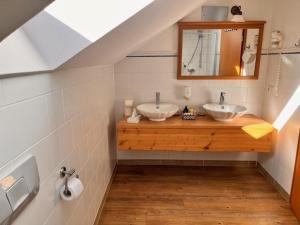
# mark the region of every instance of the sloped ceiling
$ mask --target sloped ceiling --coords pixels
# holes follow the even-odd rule
[[[77,7],[68,0],[72,7],[60,7],[57,16],[48,10],[52,5],[45,10],[41,12],[5,39],[0,44],[0,75],[40,72],[58,69],[66,69],[97,65],[114,64],[134,51],[140,46],[156,35],[181,19],[203,3],[204,0],[129,0],[138,4],[134,4],[126,5],[124,0],[121,7],[119,0],[102,1],[94,0],[89,0],[98,5],[91,9],[87,2],[81,0],[81,7]],[[86,30],[86,27],[77,27],[69,26],[73,21],[64,21],[64,17],[69,20],[71,17],[80,23],[86,25],[95,30],[91,30],[99,39],[94,38],[94,35],[92,39],[82,33],[80,29]],[[90,10],[102,18],[95,19],[95,16],[89,16]],[[100,13],[102,9],[110,12],[106,12]],[[65,13],[74,13],[69,16]],[[70,11],[65,12],[66,8]],[[59,3],[59,0],[53,3]],[[86,17],[82,17],[85,13]]]
[[[2,40],[15,30],[18,28],[35,15],[41,11],[49,4],[54,0],[1,0],[0,3],[0,41]]]
[[[154,1],[152,0],[78,0],[56,0],[56,1],[11,34],[0,43],[0,75],[32,73],[54,70],[78,53],[131,17],[148,5]]]
[[[203,1],[195,0],[155,0],[155,1],[135,15],[123,23],[103,37],[82,51],[60,67],[59,69],[65,69],[97,65],[114,64],[135,50],[144,43],[162,31],[175,23],[181,19],[203,3]]]

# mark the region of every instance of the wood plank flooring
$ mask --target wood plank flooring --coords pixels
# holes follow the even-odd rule
[[[114,180],[102,213],[99,225],[294,225],[299,224],[297,220],[291,211],[289,205],[263,177],[259,173],[255,168],[206,167],[149,166],[118,166],[117,174]]]

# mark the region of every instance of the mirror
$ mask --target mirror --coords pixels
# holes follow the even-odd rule
[[[231,22],[195,22],[179,23],[178,74],[178,79],[258,79],[262,41],[264,21],[258,21],[256,22],[235,23]]]

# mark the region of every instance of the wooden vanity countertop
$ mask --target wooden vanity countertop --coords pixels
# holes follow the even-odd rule
[[[137,124],[128,124],[125,118],[118,122],[117,127],[117,145],[119,150],[126,151],[193,151],[230,152],[272,152],[272,133],[269,134],[259,139],[255,139],[243,131],[241,127],[254,124],[264,123],[267,122],[253,115],[244,115],[243,117],[237,118],[230,122],[218,122],[207,116],[200,116],[195,120],[182,120],[180,116],[174,116],[162,122],[154,122],[144,118]]]
[[[225,127],[231,128],[235,128],[242,127],[248,125],[262,123],[267,122],[262,119],[258,117],[251,114],[248,114],[241,117],[236,118],[232,121],[228,122],[221,122],[213,120],[210,116],[198,116],[196,120],[182,120],[180,116],[174,116],[165,120],[167,121],[157,122],[151,121],[146,118],[142,118],[140,122],[136,124],[127,123],[126,119],[124,118],[118,122],[118,128],[154,128],[227,128]]]

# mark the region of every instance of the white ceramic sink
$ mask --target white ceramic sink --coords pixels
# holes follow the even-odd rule
[[[232,121],[234,118],[239,117],[243,115],[247,112],[247,108],[243,106],[239,105],[229,105],[209,104],[205,104],[203,107],[208,114],[215,119],[215,120],[224,122],[228,121]]]
[[[148,103],[146,104],[142,104],[137,106],[137,109],[139,113],[148,118],[152,121],[163,121],[172,116],[179,110],[179,107],[178,106],[173,104],[163,103],[159,104],[159,107],[157,107],[157,105],[153,103]]]

